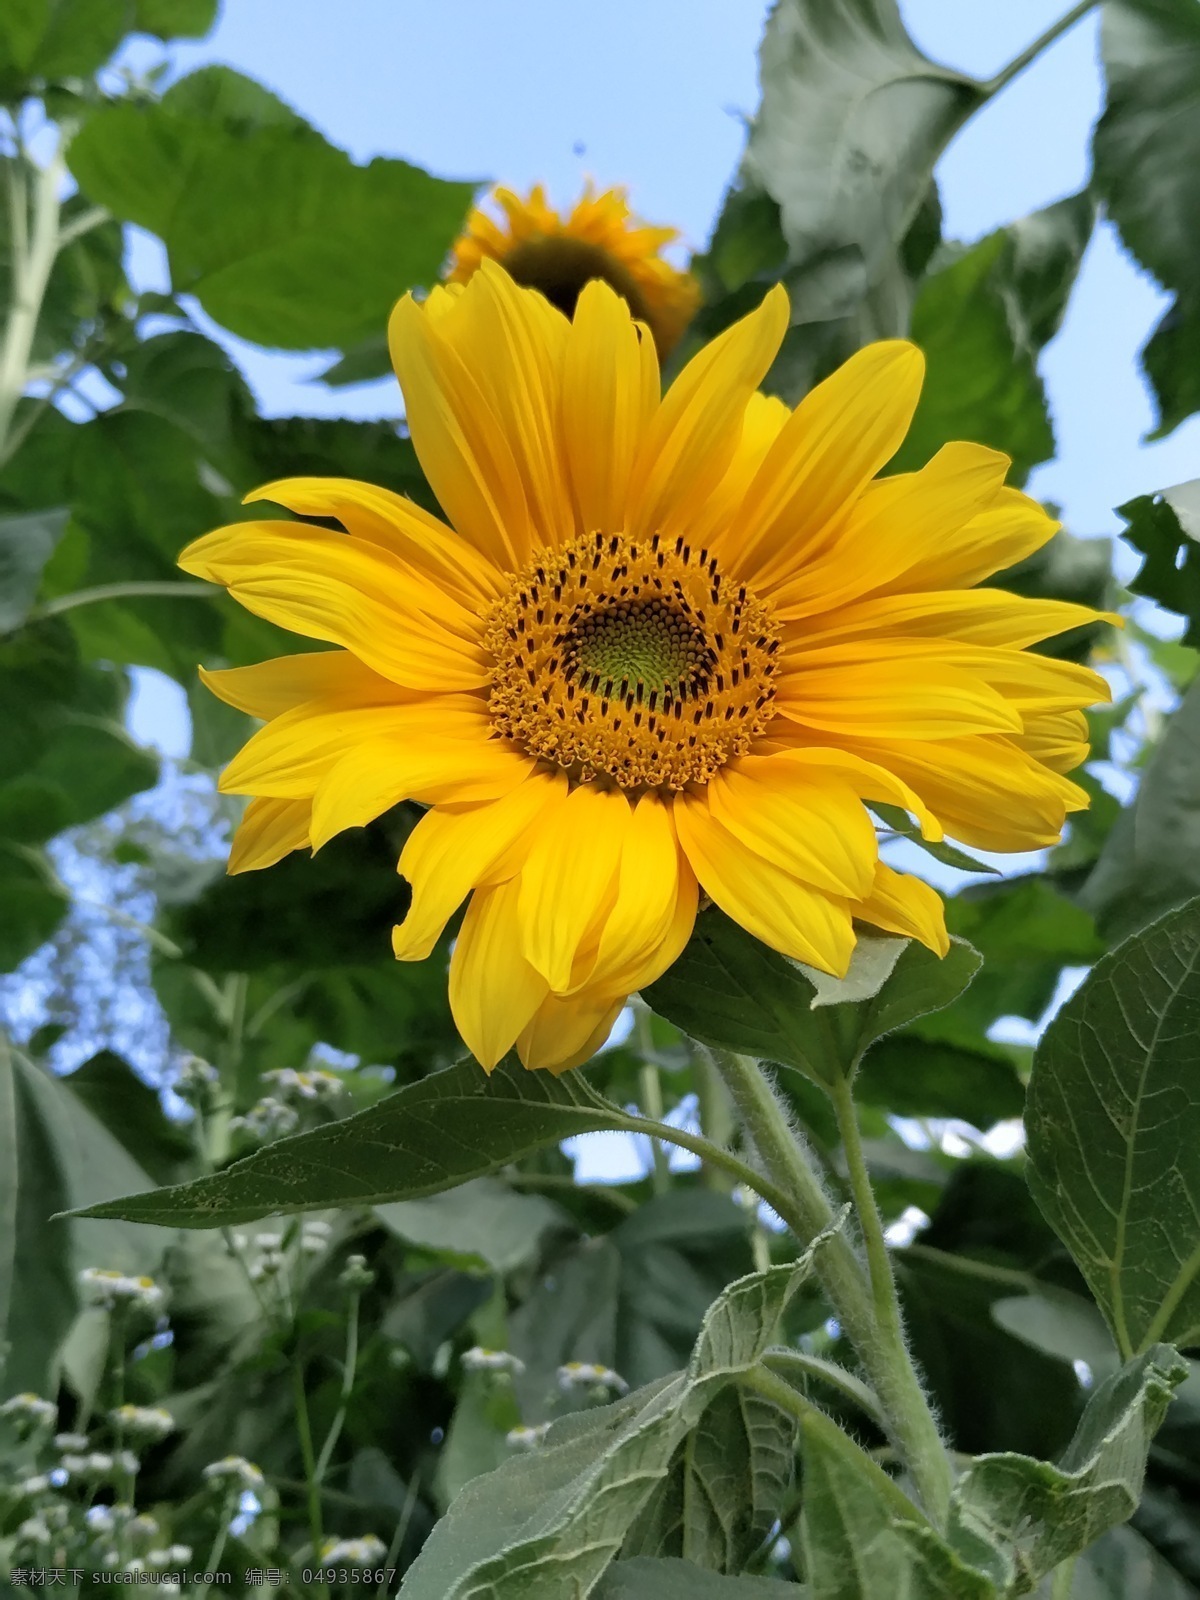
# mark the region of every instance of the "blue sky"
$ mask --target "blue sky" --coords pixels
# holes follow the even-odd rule
[[[404,156],[444,176],[491,178],[522,187],[541,179],[561,201],[573,198],[585,176],[626,185],[646,217],[680,227],[689,246],[702,247],[742,148],[745,121],[757,103],[756,49],[767,7],[752,0],[576,0],[568,7],[555,0],[443,0],[431,8],[388,0],[352,0],[334,9],[324,0],[237,0],[209,39],[173,50],[178,72],[217,59],[263,81],[361,161],[377,154]],[[1092,243],[1063,330],[1044,356],[1044,368],[1059,444],[1059,458],[1035,474],[1034,491],[1062,505],[1068,525],[1081,534],[1114,532],[1120,525],[1111,508],[1129,497],[1200,473],[1200,417],[1153,446],[1139,443],[1154,419],[1135,356],[1167,300],[1122,250],[1111,227],[1103,226]],[[948,235],[968,240],[1079,188],[1086,176],[1089,131],[1101,105],[1097,15],[1088,16],[973,121],[948,150],[939,170]],[[1066,0],[900,0],[905,20],[920,46],[936,59],[982,76],[992,74],[1066,9]],[[309,381],[327,358],[258,351],[225,337],[268,412],[366,416],[397,415],[400,396],[390,382],[333,392]],[[145,686],[133,711],[137,731],[179,747],[182,735],[170,688]],[[134,252],[134,271],[147,285],[161,279],[164,267],[151,242],[142,239]]]

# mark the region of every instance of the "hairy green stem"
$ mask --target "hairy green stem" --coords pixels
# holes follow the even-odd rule
[[[952,1468],[935,1421],[901,1335],[889,1325],[879,1323],[872,1284],[858,1256],[843,1233],[837,1232],[817,1255],[814,1268],[879,1400],[890,1436],[907,1466],[926,1511],[936,1526],[945,1525],[952,1483]],[[783,1208],[770,1201],[804,1246],[833,1223],[834,1213],[821,1181],[796,1138],[768,1080],[754,1058],[720,1050],[712,1052],[764,1167],[787,1197]]]
[[[649,1009],[639,1000],[634,1007],[636,1044],[642,1059],[638,1074],[639,1098],[642,1109],[649,1118],[661,1123],[664,1113],[664,1105],[658,1065],[655,1059]],[[669,1158],[661,1143],[651,1138],[650,1147],[652,1166],[652,1186],[655,1194],[665,1193],[670,1184]]]
[[[767,1369],[783,1377],[812,1378],[840,1392],[886,1431],[886,1421],[878,1398],[861,1379],[837,1363],[800,1351],[789,1349],[770,1349],[763,1356],[762,1363]]]
[[[1098,6],[1100,0],[1081,0],[1022,51],[998,73],[983,85],[985,93],[990,97],[998,93],[1080,20]]]
[[[1077,1561],[1077,1557],[1073,1556],[1059,1565],[1055,1570],[1052,1583],[1051,1594],[1051,1600],[1068,1600],[1071,1594]]]
[[[218,1571],[221,1558],[227,1541],[234,1512],[239,1498],[236,1484],[227,1493],[223,1502],[216,1534],[205,1561],[199,1571],[214,1574]],[[194,1589],[198,1600],[205,1600],[212,1586],[207,1582],[199,1582]]]
[[[28,383],[30,357],[48,281],[60,247],[59,224],[60,209],[59,190],[66,172],[64,150],[68,135],[64,133],[57,149],[44,168],[31,167],[21,151],[8,166],[12,298],[0,347],[0,455],[5,451],[13,416]]]

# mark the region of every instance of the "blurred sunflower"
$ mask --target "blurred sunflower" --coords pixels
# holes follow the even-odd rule
[[[691,274],[672,267],[659,252],[680,235],[676,229],[646,225],[631,212],[625,189],[616,188],[597,193],[589,182],[576,206],[563,217],[548,205],[544,188],[536,184],[525,199],[505,188],[495,188],[490,197],[504,216],[500,223],[482,209],[474,210],[453,250],[449,282],[466,284],[484,260],[498,261],[518,284],[538,290],[570,318],[585,284],[596,279],[609,283],[626,301],[635,318],[648,324],[662,359],[678,344],[699,305],[699,287]]]
[[[184,570],[222,584],[253,613],[339,648],[204,675],[218,696],[266,721],[222,775],[222,790],[253,796],[234,842],[230,871],[260,868],[411,799],[428,806],[399,859],[413,902],[393,941],[399,959],[426,957],[455,909],[470,896],[450,966],[451,1005],[464,1040],[487,1069],[515,1044],[526,1066],[564,1071],[600,1045],[627,996],[662,974],[690,937],[700,889],[755,936],[796,960],[844,974],[861,922],[947,950],[942,903],[932,888],[881,863],[868,801],[905,807],[926,834],[1003,852],[1050,845],[1087,795],[1062,775],[1087,756],[1085,706],[1109,695],[1097,673],[1023,648],[1096,617],[1083,606],[969,587],[1037,550],[1057,528],[1037,503],[1004,484],[1008,458],[970,443],[947,444],[923,470],[875,480],[904,437],[922,384],[922,355],[902,340],[866,347],[791,410],[756,392],[789,323],[783,290],[699,352],[663,395],[654,350],[610,285],[585,286],[573,321],[487,260],[469,282],[398,304],[389,331],[414,445],[448,522],[379,487],[327,478],[274,482],[252,496],[346,529],[279,521],[246,521],[200,538],[180,558]]]

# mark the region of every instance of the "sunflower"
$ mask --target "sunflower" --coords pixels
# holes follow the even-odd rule
[[[676,229],[646,225],[632,213],[623,187],[596,193],[590,182],[572,211],[562,216],[549,206],[543,186],[535,185],[525,200],[507,188],[496,188],[490,196],[505,218],[502,224],[480,208],[471,212],[466,229],[453,248],[449,282],[467,283],[485,259],[499,262],[518,284],[537,289],[570,318],[584,286],[595,278],[608,283],[626,300],[634,317],[648,324],[662,359],[677,345],[699,305],[699,287],[691,274],[672,267],[660,254],[663,247],[680,237]]]
[[[306,477],[269,484],[251,497],[321,521],[245,521],[202,537],[180,557],[186,571],[222,584],[251,612],[336,648],[203,675],[218,696],[266,722],[222,774],[222,790],[252,796],[233,844],[230,871],[258,869],[411,800],[426,806],[398,861],[413,898],[393,943],[400,960],[427,957],[457,907],[469,900],[450,962],[450,1000],[462,1037],[488,1070],[515,1044],[526,1066],[560,1071],[584,1061],[604,1039],[628,995],[658,978],[689,940],[701,891],[765,944],[827,973],[845,974],[860,923],[948,949],[940,896],[880,861],[869,802],[904,807],[931,841],[948,834],[985,850],[1020,851],[1052,844],[1087,795],[1063,775],[1087,756],[1085,706],[1109,695],[1095,671],[1023,647],[1096,618],[1086,607],[970,586],[1037,550],[1057,528],[1038,504],[1004,483],[1008,458],[974,444],[949,443],[920,471],[876,478],[904,437],[922,384],[922,355],[904,340],[864,348],[792,409],[757,392],[789,322],[784,290],[710,343],[662,394],[655,354],[620,295],[600,281],[583,288],[573,321],[487,260],[469,283],[398,304],[389,331],[414,446],[447,521],[380,487]]]

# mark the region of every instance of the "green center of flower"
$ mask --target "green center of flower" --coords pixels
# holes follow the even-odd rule
[[[710,654],[703,633],[676,608],[658,598],[619,602],[584,616],[575,624],[564,650],[565,663],[576,665],[582,683],[608,695],[624,695],[635,688],[684,691],[707,665]]]

